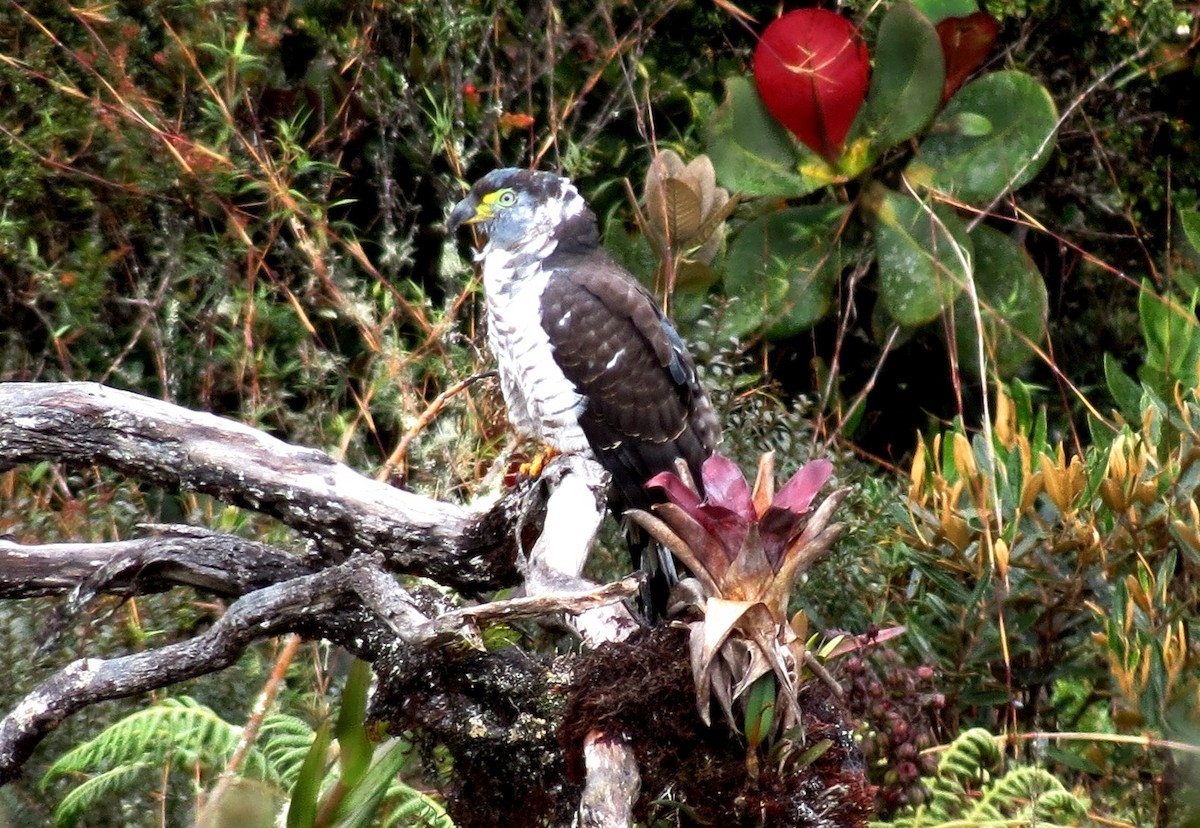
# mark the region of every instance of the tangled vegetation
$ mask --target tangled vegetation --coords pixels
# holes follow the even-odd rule
[[[875,790],[875,825],[1196,825],[1200,723],[1200,178],[1196,8],[1173,0],[935,0],[822,4],[850,39],[861,108],[826,122],[818,83],[809,103],[823,113],[790,122],[757,83],[760,41],[778,5],[666,0],[579,3],[176,0],[47,4],[13,0],[0,8],[0,380],[92,380],[235,418],[401,486],[456,501],[492,492],[524,449],[511,440],[483,341],[480,288],[465,248],[445,237],[442,220],[464,185],[495,166],[539,166],[572,176],[598,212],[609,251],[666,299],[725,420],[723,453],[747,470],[769,449],[786,476],[816,457],[831,456],[845,527],[831,557],[806,573],[790,603],[827,654],[840,631],[906,630],[862,652],[827,659]],[[0,789],[0,824],[187,825],[216,785],[242,792],[206,824],[268,824],[278,803],[293,802],[289,825],[451,825],[440,792],[454,790],[452,760],[418,735],[365,732],[366,669],[326,646],[287,639],[255,648],[227,673],[69,722],[42,746],[23,781]],[[0,473],[0,533],[24,542],[125,539],[146,521],[190,522],[298,548],[301,543],[268,521],[205,497],[136,487],[105,471],[41,465]],[[0,694],[8,710],[56,664],[81,653],[138,649],[208,626],[224,606],[187,594],[98,601],[93,618],[18,667]],[[0,605],[0,640],[11,654],[34,652],[52,603]],[[488,648],[555,649],[552,632],[519,625],[488,630]],[[687,811],[656,790],[646,824],[690,824]],[[625,574],[624,550],[608,542],[590,564],[599,576]]]

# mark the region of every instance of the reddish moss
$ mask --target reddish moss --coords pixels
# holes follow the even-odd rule
[[[642,794],[637,806],[638,817],[648,817],[655,801],[665,797],[683,804],[702,822],[724,825],[769,825],[781,828],[852,828],[867,824],[874,792],[865,775],[865,766],[852,738],[853,729],[819,684],[811,681],[800,693],[806,744],[794,746],[792,762],[762,762],[760,775],[754,780],[747,770],[745,745],[718,716],[711,727],[704,725],[697,713],[685,631],[666,627],[651,629],[622,644],[608,645],[587,656],[577,669],[560,734],[572,780],[583,779],[582,744],[587,733],[596,730],[625,736],[636,754],[642,778]],[[829,746],[822,755],[802,766],[796,761],[808,747],[827,741]]]

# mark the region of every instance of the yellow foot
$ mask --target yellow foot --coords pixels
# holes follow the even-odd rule
[[[521,464],[518,469],[518,475],[536,479],[540,476],[545,467],[553,457],[559,453],[553,448],[548,446],[543,450],[528,461]]]

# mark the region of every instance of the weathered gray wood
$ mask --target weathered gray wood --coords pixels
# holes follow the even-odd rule
[[[587,774],[576,823],[581,828],[619,828],[632,825],[633,819],[632,809],[638,798],[641,780],[633,751],[622,738],[609,738],[598,730],[588,734],[584,744],[584,756]]]
[[[0,785],[16,777],[35,746],[67,717],[94,703],[145,692],[232,666],[251,642],[294,629],[304,619],[343,611],[347,596],[352,594],[352,580],[359,563],[352,561],[330,569],[255,591],[235,601],[208,631],[186,641],[111,659],[85,658],[74,661],[29,693],[0,723]]]
[[[0,471],[43,460],[108,467],[167,489],[201,492],[273,516],[306,536],[333,561],[360,551],[383,553],[393,571],[421,574],[460,590],[481,590],[513,585],[519,581],[512,528],[530,507],[529,490],[515,492],[481,512],[397,489],[366,477],[317,450],[292,446],[239,422],[93,383],[0,383]]]
[[[233,421],[93,384],[0,383],[0,471],[41,460],[108,467],[167,489],[198,491],[275,517],[307,538],[309,552],[301,554],[196,527],[157,526],[151,536],[108,543],[23,544],[0,538],[0,599],[67,593],[69,611],[101,592],[127,594],[187,585],[235,600],[211,629],[187,641],[120,657],[76,660],[40,685],[0,722],[0,785],[16,776],[38,742],[68,716],[98,702],[141,693],[229,667],[254,640],[293,631],[336,643],[373,662],[398,665],[440,654],[439,646],[453,638],[480,647],[480,623],[554,616],[563,619],[590,644],[626,638],[639,625],[621,602],[636,593],[636,578],[600,588],[579,576],[605,509],[606,476],[594,461],[580,456],[554,458],[543,477],[477,509],[437,501],[375,482],[313,450],[292,446]],[[522,596],[462,608],[418,594],[397,582],[388,571],[418,574],[469,594],[525,581]],[[600,775],[594,777],[589,753],[589,781],[593,797],[619,800],[636,794],[636,766],[616,775],[602,769],[630,758],[606,760],[612,745],[595,747]],[[514,664],[486,658],[473,666],[469,684],[505,701],[501,719],[510,715],[505,689],[518,677]],[[527,741],[540,766],[562,761],[552,753],[554,724],[546,720]],[[525,679],[536,682],[543,671],[530,659]],[[463,699],[476,712],[479,701]]]
[[[159,591],[183,584],[225,597],[236,597],[266,586],[317,571],[317,565],[297,555],[259,542],[189,526],[162,526],[159,534],[119,541],[96,543],[63,543],[28,545],[0,538],[0,600],[65,593],[84,588],[83,602],[98,592],[132,594]]]

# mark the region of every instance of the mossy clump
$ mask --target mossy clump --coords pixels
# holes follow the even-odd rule
[[[866,825],[875,792],[866,778],[865,765],[853,739],[853,728],[819,682],[809,682],[800,692],[803,735],[780,746],[779,757],[759,763],[757,777],[748,766],[746,744],[719,716],[710,727],[697,714],[686,631],[671,627],[658,627],[644,631],[624,643],[607,645],[592,653],[577,667],[559,736],[565,748],[572,779],[583,778],[582,747],[587,733],[597,731],[625,737],[636,756],[643,786],[634,814],[643,821],[652,818],[664,799],[673,800],[700,825],[763,825],[804,828],[849,828]]]

